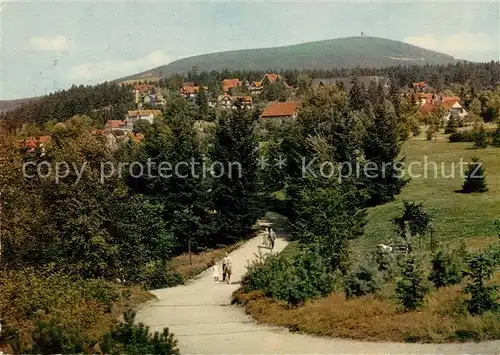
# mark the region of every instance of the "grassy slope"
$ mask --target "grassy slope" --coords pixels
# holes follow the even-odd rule
[[[345,299],[343,292],[335,292],[325,298],[308,301],[303,307],[291,308],[282,302],[266,298],[259,292],[236,292],[235,297],[257,321],[287,327],[293,330],[318,335],[377,341],[442,342],[473,340],[491,340],[500,338],[500,322],[497,314],[487,313],[481,317],[475,317],[468,314],[464,307],[465,296],[458,285],[431,291],[423,308],[415,312],[403,313],[391,298],[394,286],[389,284],[376,294],[349,300]],[[476,150],[471,149],[473,143],[448,143],[444,135],[439,135],[438,140],[431,142],[417,138],[406,143],[402,152],[407,162],[423,160],[425,155],[438,163],[458,162],[461,157],[468,162],[473,155],[480,156],[487,170],[487,179],[490,190],[484,194],[465,195],[456,192],[461,186],[463,179],[458,176],[453,179],[413,179],[396,201],[370,209],[365,234],[357,243],[357,251],[373,247],[380,242],[385,242],[392,233],[391,219],[401,213],[402,199],[424,202],[426,208],[435,215],[438,239],[444,242],[454,242],[461,237],[465,237],[471,249],[480,249],[497,239],[491,220],[500,218],[500,149],[491,148]],[[298,250],[294,241],[282,253],[292,257]],[[500,273],[496,273],[492,284],[500,283]]]
[[[300,44],[290,46],[230,51],[207,54],[180,59],[169,64],[124,78],[118,80],[128,80],[141,77],[153,77],[175,73],[185,73],[195,65],[201,70],[218,70],[229,68],[243,70],[297,69],[306,68],[312,69],[349,68],[358,66],[365,67],[383,67],[395,65],[422,65],[427,63],[440,64],[454,63],[455,59],[448,55],[428,50],[402,42],[374,37],[348,37]]]
[[[479,247],[485,243],[496,239],[496,234],[492,223],[494,219],[500,218],[500,156],[500,149],[490,147],[486,149],[472,149],[472,143],[448,143],[443,136],[440,140],[430,142],[418,138],[407,141],[402,150],[407,165],[413,161],[424,161],[424,157],[428,156],[428,161],[434,161],[438,163],[439,171],[438,178],[434,179],[434,174],[430,170],[427,178],[414,178],[394,202],[370,209],[368,223],[365,228],[365,234],[360,241],[365,247],[372,247],[377,244],[387,242],[394,231],[390,219],[402,213],[402,200],[423,202],[426,209],[435,215],[436,239],[445,242],[453,242],[461,238],[468,238],[468,242],[475,247]],[[462,157],[464,161],[470,161],[472,156],[479,156],[482,160],[485,168],[489,192],[482,194],[463,194],[454,192],[461,188],[463,181],[457,164],[455,178],[442,178],[440,164],[445,163],[445,174],[449,176],[452,162],[458,163]],[[419,169],[415,168],[415,172],[423,173],[423,168]]]

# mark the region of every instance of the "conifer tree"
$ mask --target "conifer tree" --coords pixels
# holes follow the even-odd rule
[[[480,192],[484,192],[488,191],[485,174],[485,170],[482,166],[482,161],[481,163],[478,157],[473,157],[465,176],[465,180],[462,186],[462,192],[467,193]]]
[[[211,154],[211,158],[213,166],[212,207],[216,212],[219,235],[229,238],[238,236],[248,231],[258,218],[261,212],[260,200],[258,186],[258,168],[257,164],[258,152],[258,143],[256,138],[254,117],[249,112],[239,105],[231,114],[225,114],[220,118],[215,134],[214,144]]]
[[[406,261],[402,271],[402,277],[398,282],[396,286],[396,297],[402,305],[406,311],[411,311],[421,307],[429,290],[429,289],[425,281],[424,276],[419,264],[412,254]]]
[[[398,141],[398,128],[396,115],[391,105],[387,105],[375,107],[372,113],[372,125],[367,129],[370,133],[366,135],[364,145],[365,159],[376,168],[367,172],[364,177],[370,193],[370,204],[381,204],[392,200],[402,189],[406,185],[407,181],[403,180],[398,171],[402,166],[402,162],[397,159],[401,147]]]

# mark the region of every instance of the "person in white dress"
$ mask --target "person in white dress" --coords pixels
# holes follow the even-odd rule
[[[219,265],[217,263],[212,267],[212,271],[213,277],[214,282],[218,282],[220,278]]]

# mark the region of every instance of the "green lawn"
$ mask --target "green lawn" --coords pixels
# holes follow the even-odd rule
[[[428,169],[428,177],[413,178],[394,202],[369,209],[368,222],[365,228],[365,235],[357,242],[370,249],[379,243],[385,243],[394,234],[391,218],[402,214],[402,200],[407,200],[424,203],[425,209],[434,215],[436,231],[435,235],[437,240],[445,243],[457,241],[461,238],[466,238],[467,243],[473,247],[480,247],[497,239],[493,223],[494,219],[500,219],[500,149],[491,147],[484,149],[472,149],[473,143],[449,143],[442,137],[436,141],[429,141],[417,138],[411,140],[405,143],[402,150],[402,154],[405,158],[406,165],[415,161],[423,162],[426,155],[428,162],[435,161],[438,165],[438,173],[435,179],[433,170]],[[457,193],[463,183],[463,179],[460,175],[458,163],[462,157],[467,163],[474,156],[480,157],[486,170],[486,175],[489,191],[482,194],[465,194]],[[441,171],[441,162],[445,165],[444,175],[450,175],[451,163],[455,163],[455,178],[444,178]],[[413,172],[423,174],[424,168],[413,167]]]

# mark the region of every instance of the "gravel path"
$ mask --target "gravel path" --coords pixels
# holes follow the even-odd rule
[[[444,344],[373,343],[340,339],[324,338],[288,332],[286,329],[256,324],[250,316],[246,315],[241,307],[230,305],[231,294],[240,287],[238,283],[245,272],[247,261],[254,259],[263,239],[260,235],[250,240],[239,249],[231,253],[233,268],[232,284],[214,284],[211,271],[207,271],[186,285],[152,291],[157,298],[138,311],[137,320],[146,324],[154,331],[159,331],[168,326],[178,340],[181,354],[390,354],[404,354],[500,354],[500,341],[480,343]],[[275,249],[276,253],[283,250],[288,243],[278,234]]]

